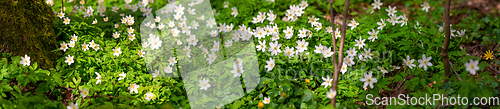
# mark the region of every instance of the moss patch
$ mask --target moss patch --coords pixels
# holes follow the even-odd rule
[[[63,52],[51,52],[56,49],[57,49],[56,36],[53,29],[54,25],[53,20],[55,16],[50,6],[49,6],[42,0],[0,0],[0,32],[2,36],[0,38],[0,53],[12,53],[13,56],[23,56],[26,54],[31,57],[32,64],[36,61],[40,67],[40,68],[45,69],[53,68],[58,58]]]

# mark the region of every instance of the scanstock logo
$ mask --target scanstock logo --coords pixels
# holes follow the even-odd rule
[[[140,29],[143,48],[145,52],[145,60],[148,72],[152,74],[154,78],[169,77],[180,77],[184,84],[191,108],[212,108],[230,103],[253,91],[258,84],[260,78],[259,69],[255,47],[250,33],[242,30],[233,30],[233,25],[217,27],[214,16],[209,0],[180,0],[178,1],[171,1],[165,6],[146,18],[141,24]]]

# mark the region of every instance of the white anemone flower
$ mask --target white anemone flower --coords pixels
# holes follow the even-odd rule
[[[269,58],[269,61],[266,61],[266,65],[265,68],[267,68],[267,71],[270,71],[274,68],[275,64],[275,60],[271,58]]]
[[[201,90],[207,90],[207,88],[208,88],[212,85],[208,84],[209,80],[205,78],[201,79],[203,80],[199,80],[199,85]]]
[[[377,79],[376,78],[372,78],[372,72],[368,73],[364,73],[364,78],[362,78],[359,80],[364,82],[363,88],[367,88],[368,84],[370,87],[371,88],[375,87],[372,85],[377,82]]]
[[[328,86],[331,86],[331,82],[333,81],[333,78],[330,78],[328,74],[326,78],[322,77],[322,78],[324,82],[320,85],[324,85],[326,89]]]
[[[25,56],[23,57],[21,57],[20,65],[21,64],[24,66],[29,66],[31,62],[30,60],[30,56],[29,58],[25,53]]]
[[[476,71],[480,69],[479,65],[478,67],[479,61],[480,60],[475,60],[475,61],[471,59],[470,60],[468,63],[465,63],[466,71],[469,71],[470,74],[475,75],[476,75]]]
[[[419,67],[424,67],[425,72],[426,71],[428,66],[432,66],[432,63],[429,61],[433,58],[431,56],[427,57],[426,56],[425,54],[422,54],[422,59],[420,59],[418,60],[419,64]]]
[[[131,85],[127,88],[130,90],[130,94],[132,94],[132,92],[138,93],[138,90],[137,90],[140,86],[134,83],[135,84],[129,84]]]

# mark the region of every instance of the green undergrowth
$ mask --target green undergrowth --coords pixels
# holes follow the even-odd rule
[[[385,10],[392,1],[385,1],[381,7],[370,14],[370,9],[365,12],[349,12],[357,17],[347,19],[350,24],[354,20],[360,24],[356,27],[348,26],[345,37],[344,60],[352,60],[352,65],[347,66],[345,71],[339,77],[336,106],[350,108],[381,108],[374,105],[369,105],[368,95],[375,97],[386,97],[393,92],[403,92],[412,97],[423,97],[434,94],[442,94],[451,97],[467,97],[470,104],[474,97],[498,97],[499,92],[497,72],[491,72],[489,66],[498,66],[498,51],[488,46],[500,44],[500,19],[496,13],[482,17],[474,10],[465,10],[451,11],[453,15],[468,13],[470,15],[451,27],[455,36],[451,38],[448,52],[453,68],[450,77],[444,77],[444,69],[440,54],[444,38],[444,32],[442,18],[444,8],[440,7],[445,1],[429,1],[429,5],[436,8],[426,12],[420,7],[415,8],[410,6],[423,4],[424,1],[414,0],[410,2],[404,2],[410,13],[403,13],[399,11],[402,7],[397,7],[395,15],[407,18],[406,24],[398,23],[393,24],[388,21],[390,17]],[[89,17],[84,17],[82,11],[69,16],[73,3],[65,3],[67,17],[72,20],[67,26],[60,17],[54,17],[56,35],[59,37],[58,43],[69,43],[73,34],[78,36],[75,46],[64,51],[64,55],[56,60],[57,66],[44,71],[37,66],[42,63],[32,59],[31,65],[25,67],[20,63],[22,55],[1,54],[7,57],[0,60],[1,71],[0,106],[4,108],[30,108],[34,107],[51,108],[63,108],[72,103],[78,103],[79,108],[161,108],[177,107],[190,108],[190,104],[182,77],[154,77],[149,73],[144,58],[137,54],[142,49],[140,31],[140,23],[145,17],[141,11],[134,12],[123,7],[124,0],[111,0],[103,2],[105,6],[118,6],[118,12],[112,12],[110,7],[104,12],[109,21],[105,22],[98,12]],[[252,37],[255,45],[261,45],[258,41],[266,41],[267,48],[264,52],[256,50],[260,72],[260,80],[255,90],[236,100],[221,107],[226,108],[259,108],[259,104],[267,97],[271,98],[270,102],[262,105],[265,108],[328,108],[332,106],[327,95],[331,87],[323,85],[325,78],[333,76],[333,64],[331,56],[325,58],[324,54],[315,52],[319,45],[332,47],[332,34],[327,31],[332,24],[323,17],[329,6],[323,1],[309,0],[303,14],[295,21],[283,20],[290,5],[299,5],[302,1],[294,0],[277,0],[273,2],[262,0],[238,0],[218,1],[212,0],[211,5],[215,12],[217,26],[222,23],[233,24],[235,31],[241,25],[245,25],[255,31],[256,27],[279,26],[279,39],[273,40],[271,35],[262,38]],[[308,42],[307,50],[291,57],[285,55],[285,48],[298,46],[297,40]],[[493,51],[493,59],[486,59],[482,50],[479,55],[473,55],[466,45],[487,45],[482,49]],[[266,20],[261,23],[252,23],[253,18],[263,12],[269,13],[270,9],[278,17],[272,22]],[[440,103],[433,105],[389,105],[384,108],[436,108]],[[134,16],[135,23],[131,26],[120,23],[121,14]],[[268,50],[271,42],[278,42],[283,52],[273,55]],[[474,74],[464,65],[472,60],[478,61],[479,70]],[[169,2],[157,0],[147,5],[155,11]],[[90,48],[84,52],[81,45],[93,41],[101,47],[97,50]],[[428,62],[433,64],[425,69],[419,66],[424,53],[426,57],[433,57]],[[371,73],[376,81],[372,87],[359,79],[366,78],[367,73]],[[356,8],[362,3],[374,3],[370,0],[352,0],[349,9]],[[319,18],[316,22],[321,24],[321,28],[316,31],[310,22],[310,17]],[[343,12],[343,0],[337,0],[334,4],[337,12]],[[450,105],[451,108],[478,108],[483,107],[476,105]],[[294,34],[289,40],[283,31],[293,26]],[[303,28],[309,30],[312,35],[302,38],[298,36]],[[83,6],[91,6],[97,11],[97,1],[88,1]],[[275,67],[270,70],[266,67],[270,58],[275,60]],[[128,88],[134,83],[141,86],[133,94]],[[55,1],[53,10],[60,12],[61,2]],[[233,6],[237,8],[239,14],[235,17],[231,15]],[[356,46],[359,39],[364,40],[365,47]],[[67,64],[68,55],[73,56],[74,63]],[[379,30],[381,19],[388,25]],[[82,98],[82,89],[87,89],[89,94]],[[135,34],[135,40],[128,39],[127,34]],[[119,47],[121,53],[116,57],[114,49]],[[356,51],[357,55],[349,56],[349,49]],[[121,33],[120,38],[112,38],[115,32]],[[148,93],[154,94],[153,100],[147,100]],[[375,40],[370,33],[378,31]],[[126,73],[125,79],[119,79],[121,73]],[[407,57],[414,60],[408,66]],[[129,28],[136,29],[131,33],[126,33]],[[98,24],[91,24],[97,18]],[[499,105],[487,106],[493,109]],[[443,83],[446,78],[450,82]],[[116,29],[114,24],[120,24]],[[58,48],[53,51],[63,51]],[[131,4],[138,3],[134,0]],[[464,30],[464,34],[458,33]],[[337,47],[341,45],[337,42]]]

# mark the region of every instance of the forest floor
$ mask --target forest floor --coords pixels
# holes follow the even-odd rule
[[[499,10],[500,12],[500,1],[496,0],[465,0],[467,1],[459,0],[451,0],[450,10],[476,10],[479,14],[478,18],[481,19],[488,15],[492,15],[500,18]],[[498,44],[483,45],[480,41],[472,41],[472,43],[462,43],[460,46],[461,49],[465,49],[467,53],[466,55],[470,55],[483,58],[484,61],[493,61],[491,60],[484,60],[484,53],[489,50],[496,51],[500,51]],[[379,93],[380,96],[385,97],[394,97],[400,94],[407,94],[411,91],[407,88],[405,88],[405,80],[409,80],[415,78],[410,75],[404,80],[400,82],[392,83],[387,86],[392,90],[381,90]],[[352,8],[348,11],[353,12],[358,12],[358,15],[369,14],[363,12],[368,12],[372,8],[371,3],[365,3],[363,2],[356,6],[360,8]],[[395,2],[385,2],[383,6],[395,6],[399,9],[397,10],[407,14],[411,13],[410,12],[409,7],[405,7],[405,4],[399,1]],[[459,24],[462,20],[462,19],[470,16],[470,13],[462,13],[453,15],[453,12],[450,16],[450,25]],[[495,72],[493,76],[498,79],[497,74],[500,74],[500,66],[497,64],[492,64],[486,68],[485,67],[485,71]],[[335,24],[340,25],[343,18],[345,17],[341,14],[344,12],[335,12]],[[325,14],[322,18],[326,18],[329,22],[331,19],[330,12],[327,12],[327,10],[323,10]],[[455,76],[455,74],[461,72],[456,72],[452,67],[451,72],[453,73],[449,76]],[[427,85],[429,87],[433,87],[433,84],[437,84],[435,80],[434,82]],[[349,15],[347,19],[352,19],[354,16]],[[420,5],[412,5],[412,7],[420,7]],[[385,106],[380,106],[376,108],[385,108]],[[436,7],[431,7],[430,10],[436,9]],[[358,102],[358,104],[365,104],[362,102]],[[483,34],[486,35],[493,35],[491,34]],[[457,65],[452,65],[453,66],[459,66]],[[439,23],[438,21],[434,23]]]

